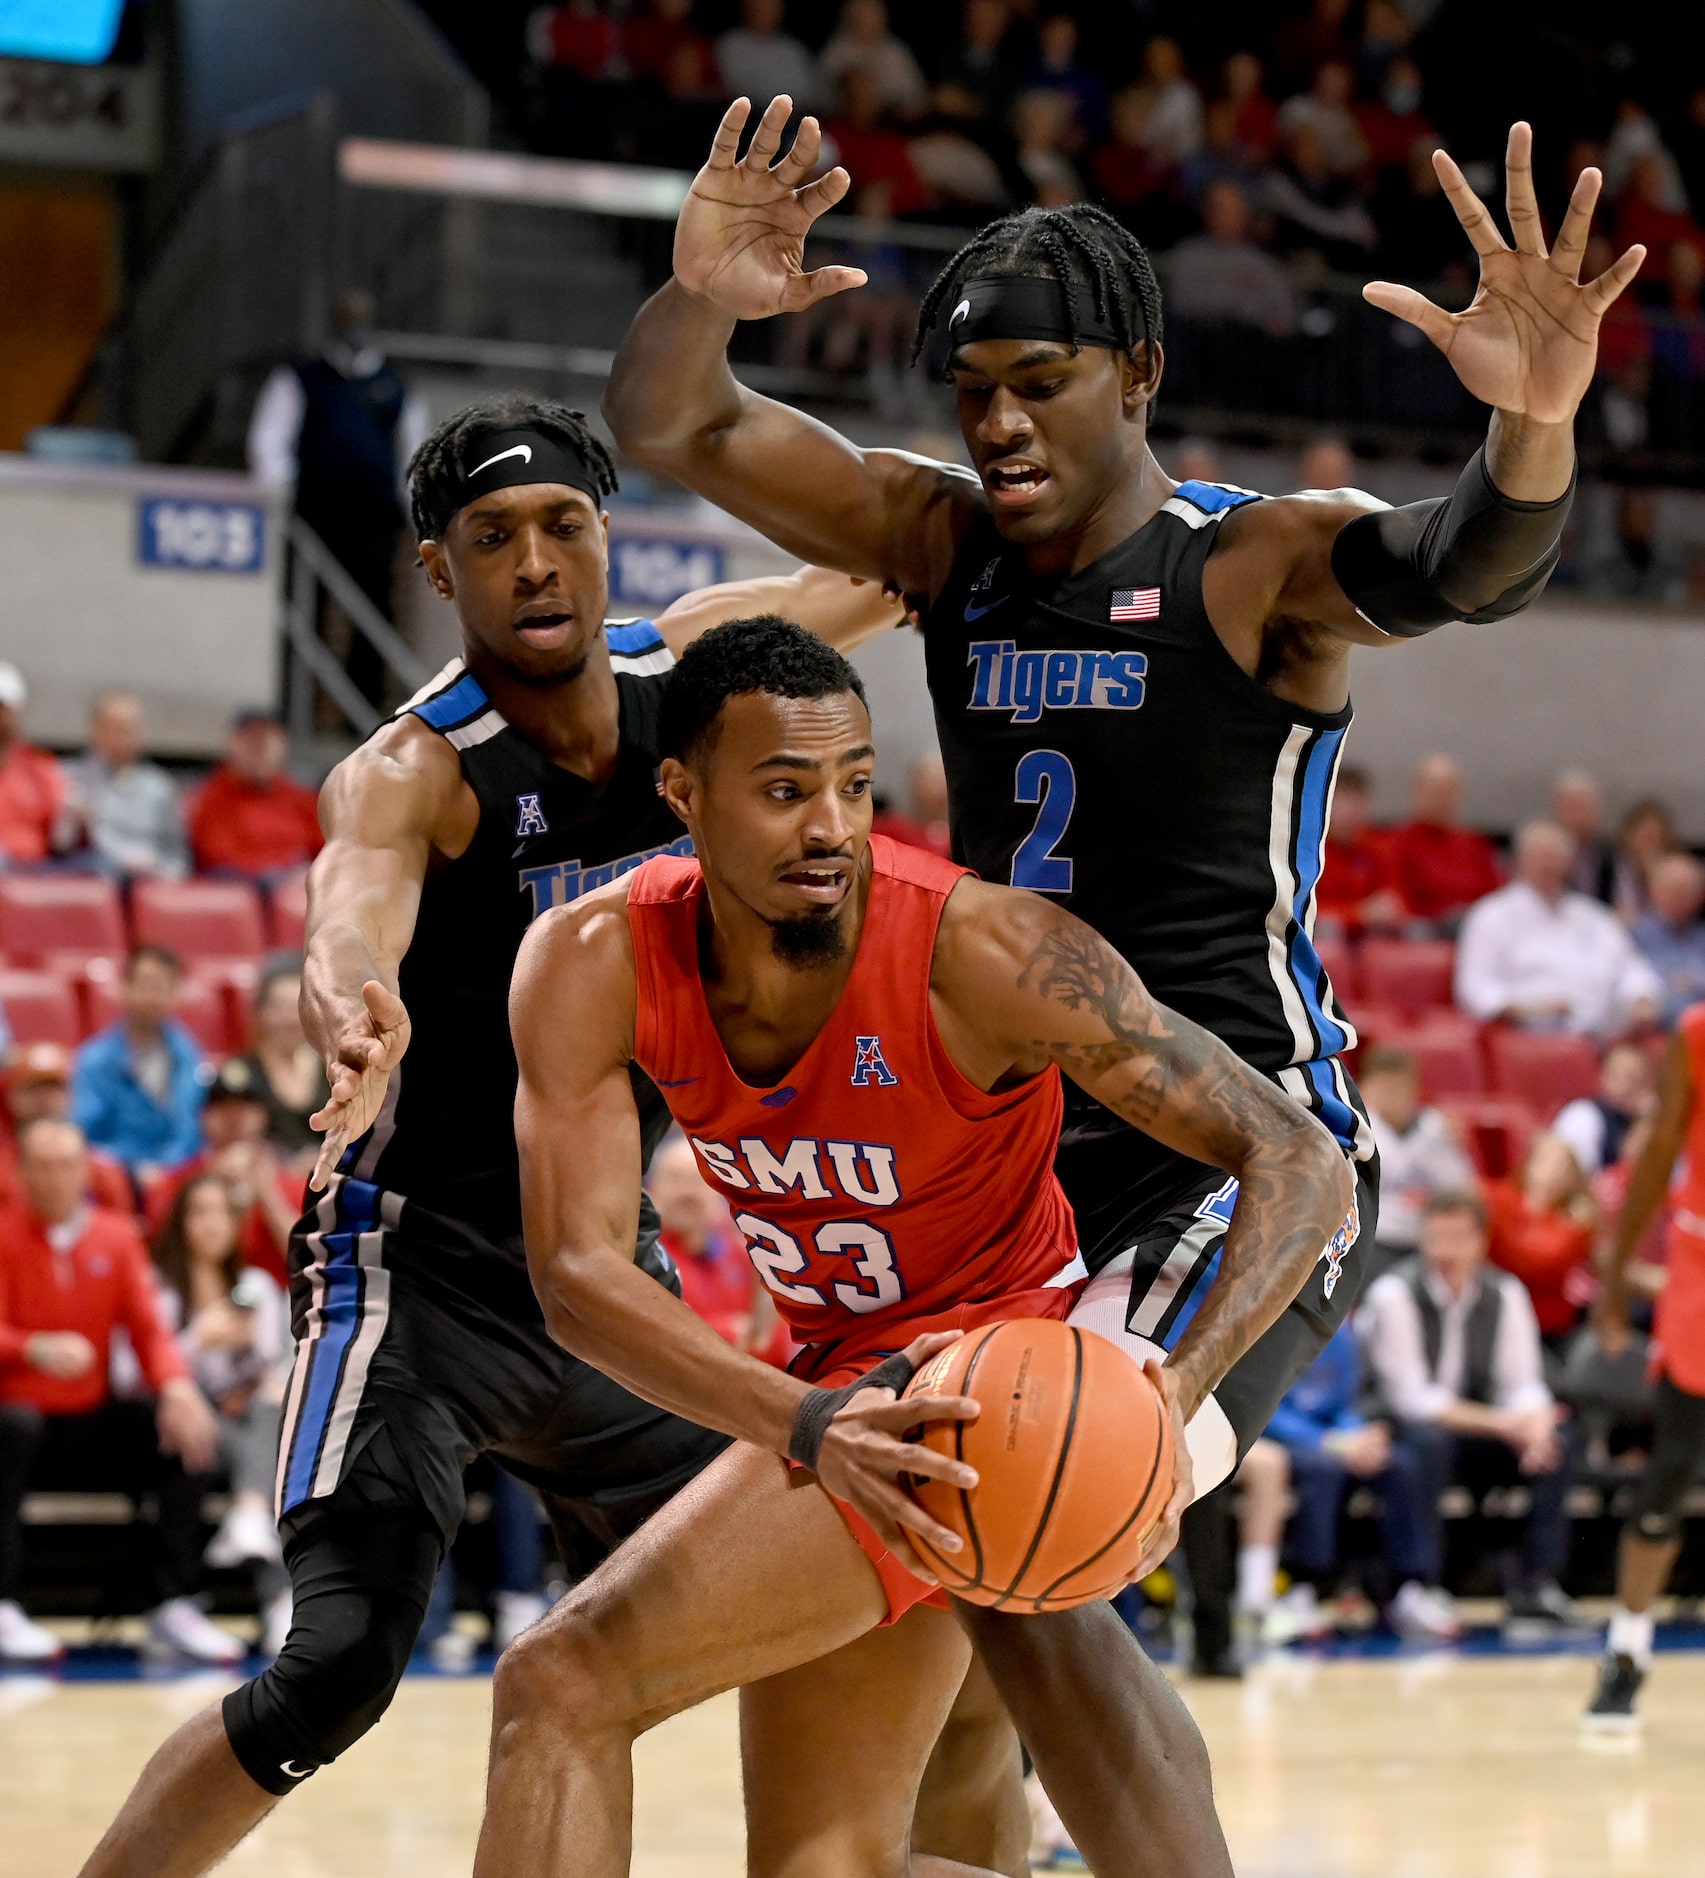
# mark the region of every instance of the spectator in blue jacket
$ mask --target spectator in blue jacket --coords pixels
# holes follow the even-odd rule
[[[73,1074],[72,1116],[91,1144],[116,1157],[141,1185],[193,1156],[201,1147],[201,1114],[208,1074],[199,1046],[186,1028],[170,1016],[183,974],[177,957],[165,948],[144,944],[131,953],[124,977],[124,1013],[115,1024],[87,1040],[77,1053]]]
[[[1422,1579],[1426,1554],[1422,1472],[1416,1455],[1406,1446],[1393,1446],[1387,1424],[1366,1419],[1356,1410],[1361,1376],[1358,1344],[1346,1322],[1281,1402],[1266,1430],[1267,1438],[1285,1448],[1296,1506],[1287,1529],[1286,1554],[1296,1586],[1288,1601],[1290,1621],[1299,1634],[1320,1627],[1311,1621],[1321,1588],[1329,1588],[1337,1573],[1339,1515],[1352,1481],[1367,1481],[1383,1500],[1382,1531],[1386,1561],[1400,1592],[1386,1615],[1403,1634],[1430,1639],[1449,1632],[1433,1621],[1433,1611],[1412,1610],[1411,1581]]]

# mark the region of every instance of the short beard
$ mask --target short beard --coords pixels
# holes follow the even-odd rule
[[[840,961],[846,954],[847,946],[839,915],[841,908],[820,908],[791,918],[769,922],[772,955],[794,971],[804,972],[826,968]]]

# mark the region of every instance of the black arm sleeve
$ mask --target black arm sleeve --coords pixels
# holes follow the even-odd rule
[[[1333,573],[1364,619],[1392,636],[1415,638],[1451,621],[1492,622],[1518,613],[1542,591],[1558,561],[1562,534],[1572,502],[1575,477],[1561,497],[1544,504],[1506,498],[1491,481],[1482,448],[1469,462],[1451,496],[1361,515],[1340,529],[1330,554]]]

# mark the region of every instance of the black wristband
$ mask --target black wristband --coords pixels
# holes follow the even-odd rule
[[[790,1458],[811,1469],[816,1469],[824,1436],[834,1415],[859,1391],[873,1387],[893,1389],[897,1395],[903,1394],[915,1373],[915,1366],[900,1352],[885,1359],[864,1375],[841,1387],[833,1389],[815,1387],[809,1390],[799,1408],[788,1450]]]

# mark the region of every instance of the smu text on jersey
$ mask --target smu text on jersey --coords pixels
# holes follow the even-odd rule
[[[779,1154],[759,1137],[740,1137],[734,1146],[690,1134],[689,1139],[708,1173],[727,1187],[779,1195],[791,1191],[808,1200],[831,1200],[835,1191],[864,1206],[884,1208],[896,1205],[903,1196],[895,1169],[896,1152],[891,1146],[853,1141],[795,1138]]]
[[[1054,649],[1019,650],[1012,640],[970,642],[967,661],[974,669],[968,710],[1009,712],[1014,723],[1038,722],[1045,710],[1139,710],[1145,699],[1148,658],[1143,652]]]

